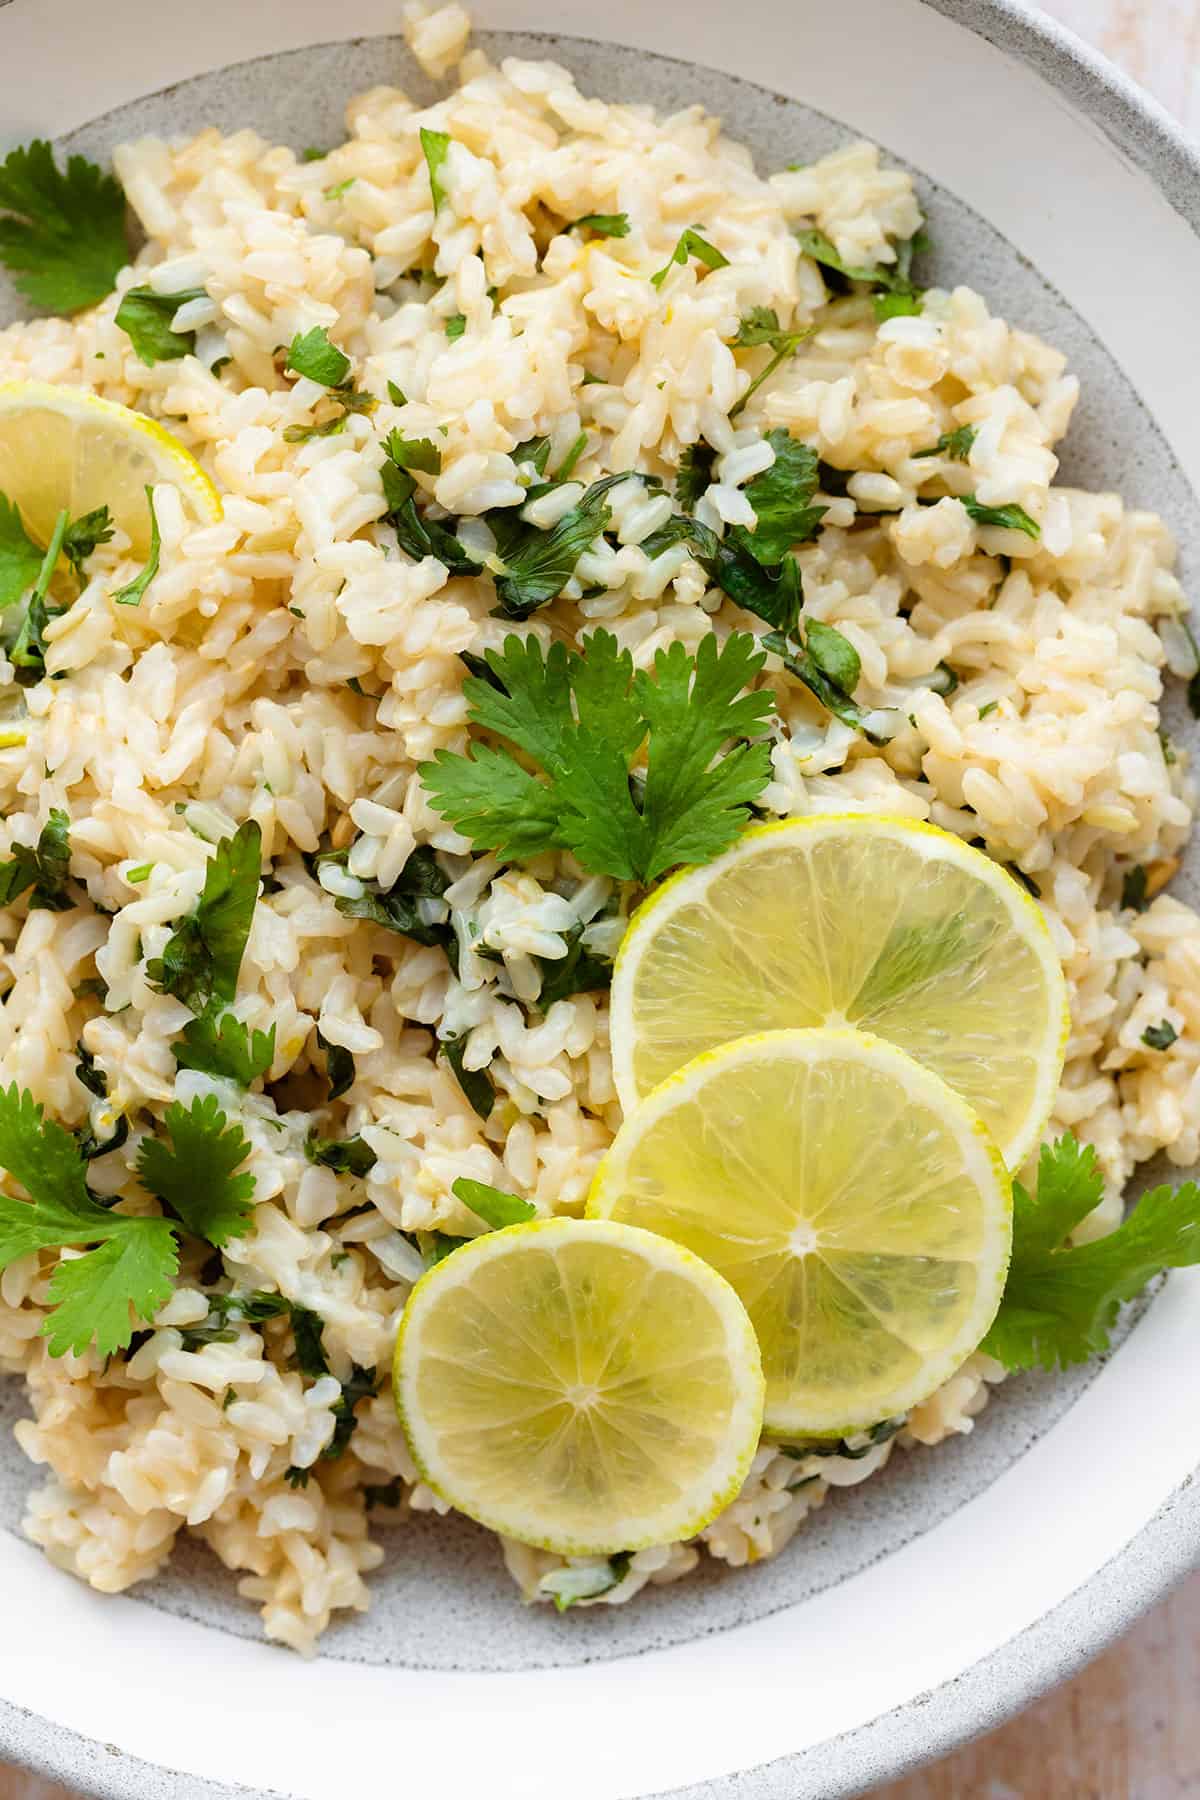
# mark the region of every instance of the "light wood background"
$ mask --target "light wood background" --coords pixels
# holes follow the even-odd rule
[[[1175,1800],[1200,1795],[1200,1581],[1199,1573],[1078,1677],[987,1738],[923,1772],[876,1792],[875,1800]],[[1200,0],[1049,0],[1043,8],[1113,59],[1196,134],[1200,137]],[[0,1800],[75,1800],[58,1786],[0,1766]]]

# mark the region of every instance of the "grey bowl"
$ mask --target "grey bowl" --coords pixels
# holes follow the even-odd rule
[[[648,1593],[636,1607],[563,1618],[519,1609],[490,1539],[466,1524],[416,1522],[394,1535],[392,1555],[373,1581],[374,1610],[330,1630],[321,1653],[334,1661],[442,1670],[526,1670],[639,1657],[795,1608],[897,1550],[990,1486],[1067,1413],[1097,1374],[1093,1367],[1056,1380],[1023,1376],[1002,1388],[973,1436],[891,1464],[883,1476],[833,1499],[776,1562],[734,1576],[711,1567],[694,1581]],[[1189,1482],[1126,1549],[1038,1624],[957,1679],[842,1737],[751,1770],[672,1792],[698,1800],[800,1800],[855,1793],[994,1725],[1092,1656],[1195,1563],[1200,1540],[1200,1502]],[[1165,513],[1180,534],[1185,574],[1200,567],[1200,505],[1131,384],[1077,313],[992,226],[958,196],[921,179],[942,272],[965,269],[998,309],[1067,350],[1084,395],[1064,453],[1064,476],[1085,486],[1117,486],[1128,499]],[[65,141],[97,155],[129,135],[255,123],[285,142],[335,141],[346,97],[390,75],[418,95],[434,96],[398,40],[371,39],[276,55],[187,81],[100,117]],[[1175,209],[1200,231],[1200,160],[1164,114],[1067,34],[1001,0],[925,0],[927,4],[1034,68],[1152,177]],[[140,1762],[0,1702],[0,1754],[106,1800],[208,1799],[248,1792]],[[597,91],[675,105],[697,97],[697,71],[689,64],[577,38],[482,34],[491,49],[555,57]],[[821,113],[725,74],[703,71],[703,99],[764,163],[821,154],[846,137],[845,128]],[[258,1620],[205,1550],[185,1544],[165,1578],[138,1594],[139,1602],[220,1632],[255,1638]],[[0,1530],[15,1533],[32,1472],[6,1431],[0,1442]],[[0,1422],[19,1416],[23,1402],[18,1382],[0,1382]],[[1196,740],[1175,702],[1171,730]],[[1139,1330],[1139,1312],[1125,1321],[1125,1332]]]

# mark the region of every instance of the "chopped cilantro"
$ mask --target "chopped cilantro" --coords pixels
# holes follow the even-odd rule
[[[341,198],[354,184],[356,177],[351,176],[330,185],[323,190],[323,199],[328,202],[333,202]]]
[[[692,227],[684,230],[664,267],[650,276],[651,283],[656,289],[661,287],[673,266],[685,266],[693,256],[711,270],[729,266],[729,260],[701,235],[698,228]]]
[[[202,1071],[214,1077],[228,1079],[245,1088],[267,1073],[274,1059],[276,1032],[274,1023],[267,1032],[256,1030],[251,1033],[243,1022],[230,1012],[206,1011],[188,1022],[181,1037],[172,1046],[179,1067]]]
[[[4,610],[21,600],[37,578],[44,559],[44,552],[27,536],[18,507],[0,493],[0,610]]]
[[[384,440],[384,449],[387,457],[397,468],[435,474],[440,472],[442,464],[441,450],[429,438],[406,439],[400,431],[394,429]]]
[[[148,558],[143,568],[130,583],[113,593],[112,598],[115,604],[138,606],[159,570],[161,544],[159,527],[155,511],[152,488],[147,484],[145,491],[150,514],[151,532]]]
[[[601,237],[620,239],[627,237],[631,229],[628,215],[623,212],[612,214],[588,214],[577,219],[565,229],[570,230],[588,230]]]
[[[453,956],[455,942],[453,929],[448,920],[448,911],[442,898],[449,883],[431,846],[418,846],[411,854],[395,883],[386,891],[371,883],[363,882],[363,894],[355,897],[334,895],[336,908],[346,917],[364,920],[428,946],[441,947]],[[314,866],[318,872],[322,862],[333,860],[344,864],[347,852],[337,852],[331,857],[318,857]]]
[[[542,979],[536,1006],[543,1013],[558,1001],[579,993],[591,992],[609,987],[613,973],[612,959],[598,955],[584,947],[582,925],[565,934],[569,945],[567,955],[560,959],[538,958]]]
[[[328,1100],[332,1101],[342,1097],[353,1085],[356,1077],[353,1055],[341,1046],[328,1041],[318,1028],[316,1036],[318,1046],[326,1056],[326,1074],[329,1084]]]
[[[348,1381],[342,1383],[339,1397],[332,1407],[335,1423],[334,1435],[321,1454],[321,1460],[334,1460],[344,1453],[357,1427],[356,1407],[365,1399],[373,1397],[379,1387],[379,1376],[375,1368],[365,1368],[352,1363],[351,1375]]]
[[[980,525],[1016,530],[1036,540],[1040,537],[1040,527],[1020,505],[1012,504],[996,507],[982,505],[973,495],[961,496],[961,503],[973,521]]]
[[[311,1130],[305,1142],[305,1156],[311,1163],[329,1168],[335,1172],[363,1177],[375,1166],[377,1158],[375,1153],[359,1135],[343,1140],[321,1138]]]
[[[654,674],[633,671],[632,657],[608,631],[590,634],[581,653],[556,642],[545,658],[539,641],[508,636],[502,649],[486,655],[497,686],[472,677],[464,685],[473,724],[510,742],[545,773],[543,781],[508,749],[478,743],[468,756],[442,750],[419,770],[433,806],[478,845],[524,861],[551,849],[568,849],[590,871],[648,883],[678,862],[710,860],[734,842],[770,773],[769,747],[760,741],[771,702],[769,694],[742,692],[763,665],[757,644],[749,634],[733,634],[720,649],[710,633],[692,658],[680,642],[656,655]],[[648,737],[646,780],[636,792],[629,778],[631,765]]]
[[[169,295],[160,294],[147,286],[127,290],[115,315],[115,324],[126,332],[140,361],[149,366],[164,361],[181,359],[195,350],[195,331],[177,332],[172,329],[171,322],[178,309],[189,301],[206,297],[204,289],[188,290]]]
[[[584,492],[577,504],[548,530],[532,527],[513,517],[504,519],[505,534],[497,541],[505,572],[494,579],[502,614],[520,620],[560,595],[581,557],[611,521],[612,515],[604,495],[626,475],[603,477]],[[500,524],[501,514],[493,513],[489,520],[494,529]]]
[[[45,672],[45,630],[48,623],[64,610],[47,606],[47,595],[68,527],[68,514],[64,508],[59,514],[33,586],[23,620],[8,653],[10,662],[17,672],[17,680],[28,685],[40,680]]]
[[[535,1218],[537,1214],[537,1207],[515,1195],[469,1178],[464,1177],[455,1180],[452,1187],[453,1195],[493,1229],[500,1229]]]
[[[867,727],[867,714],[852,699],[852,689],[860,677],[860,660],[849,641],[835,628],[814,620],[809,622],[804,644],[787,639],[779,632],[767,633],[762,640],[763,646],[779,656],[787,667],[839,721],[862,733],[872,742],[877,741]]]
[[[1150,1026],[1143,1032],[1141,1042],[1154,1051],[1166,1051],[1178,1040],[1179,1034],[1170,1022],[1164,1018],[1159,1024]]]
[[[1122,908],[1141,912],[1147,907],[1147,871],[1142,865],[1135,865],[1126,871],[1124,876],[1120,903]]]
[[[193,1234],[219,1247],[251,1230],[251,1203],[256,1181],[249,1172],[235,1173],[251,1149],[238,1123],[229,1124],[214,1094],[195,1098],[189,1110],[177,1101],[167,1108],[163,1123],[171,1143],[148,1137],[140,1146],[137,1168],[143,1182]]]
[[[68,523],[63,536],[61,551],[68,561],[81,590],[86,584],[85,564],[98,546],[112,540],[114,529],[107,506],[101,506]]]
[[[1014,1181],[1014,1233],[1012,1259],[1000,1310],[980,1348],[1012,1369],[1064,1367],[1105,1351],[1121,1304],[1135,1297],[1163,1269],[1200,1263],[1200,1188],[1191,1180],[1176,1188],[1164,1184],[1144,1194],[1117,1231],[1075,1247],[1062,1246],[1103,1197],[1103,1179],[1092,1146],[1081,1146],[1069,1132],[1054,1145],[1042,1145],[1035,1198]]]
[[[677,475],[675,493],[680,505],[689,510],[695,506],[712,481],[715,452],[706,443],[700,442],[688,446],[682,454]]]
[[[460,313],[456,313],[447,317],[445,324],[445,335],[449,340],[454,341],[462,337],[466,329],[466,316]]]
[[[981,721],[988,716],[998,708],[999,702],[995,700],[986,703],[978,709],[978,717]]]
[[[406,394],[389,378],[386,383],[386,390],[390,404],[398,407],[402,407],[408,404]]]
[[[754,308],[741,319],[733,344],[735,348],[770,346],[773,352],[771,359],[749,385],[746,390],[730,411],[731,418],[740,413],[754,393],[765,383],[785,359],[791,355],[802,341],[811,334],[812,327],[787,333],[781,329],[775,309],[760,306]]]
[[[300,155],[300,160],[305,163],[309,163],[325,159],[330,153],[327,148],[309,145],[303,148]]]
[[[447,158],[451,141],[449,134],[425,127],[420,127],[420,141],[427,165],[432,200],[435,214],[440,210],[446,199],[446,193],[440,175]]]
[[[594,1599],[611,1591],[623,1581],[630,1568],[632,1552],[619,1552],[604,1561],[587,1567],[564,1565],[541,1576],[537,1590],[552,1597],[557,1611],[561,1613],[581,1601]]]
[[[350,358],[330,342],[327,331],[324,327],[317,326],[293,338],[285,366],[286,370],[330,388],[339,388],[349,375],[351,367]]]
[[[970,451],[978,434],[976,427],[964,425],[941,435],[934,446],[922,451],[914,453],[914,459],[918,460],[943,455],[950,460],[965,463],[969,460]]]
[[[27,146],[12,149],[0,165],[0,211],[8,215],[0,219],[0,262],[12,275],[16,288],[28,303],[55,313],[70,314],[95,303],[112,291],[117,274],[128,260],[125,195],[115,178],[81,155],[71,155],[64,170],[57,168],[49,142],[36,139]]]
[[[485,1120],[489,1118],[495,1103],[495,1088],[486,1070],[466,1070],[464,1061],[466,1041],[457,1034],[448,1034],[440,1039],[440,1048],[450,1066],[463,1093],[478,1116]]]
[[[70,819],[64,811],[52,807],[33,850],[21,845],[14,846],[12,859],[0,863],[0,906],[9,906],[23,893],[32,888],[29,910],[68,911],[76,903],[68,891],[70,854],[69,835]]]
[[[235,997],[239,970],[258,897],[262,849],[260,827],[252,821],[242,825],[234,835],[220,841],[207,865],[204,886],[192,912],[178,924],[160,956],[147,963],[147,975],[153,984],[201,1013],[213,999],[229,1004]]]

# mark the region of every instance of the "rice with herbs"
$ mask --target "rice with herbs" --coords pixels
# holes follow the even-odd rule
[[[28,1088],[56,1120],[106,1136],[124,1115],[129,1139],[90,1165],[94,1190],[154,1210],[134,1171],[138,1145],[172,1101],[214,1092],[250,1140],[254,1227],[217,1261],[186,1251],[174,1295],[124,1355],[51,1355],[41,1332],[56,1255],[27,1255],[0,1276],[0,1367],[26,1380],[32,1414],[16,1435],[48,1479],[30,1497],[24,1528],[56,1563],[109,1592],[155,1576],[186,1529],[210,1544],[261,1610],[266,1634],[307,1653],[339,1610],[367,1607],[377,1521],[441,1505],[416,1479],[383,1377],[426,1233],[469,1235],[481,1225],[450,1193],[462,1175],[519,1192],[544,1213],[578,1213],[617,1122],[603,987],[538,1005],[544,983],[577,945],[601,960],[616,951],[632,894],[559,856],[521,865],[478,854],[428,806],[417,765],[466,742],[465,657],[502,644],[494,583],[400,549],[381,480],[385,434],[436,441],[441,469],[416,476],[422,502],[486,549],[482,515],[523,506],[529,485],[576,453],[575,482],[528,505],[544,530],[598,477],[633,470],[664,479],[612,487],[608,533],[588,547],[561,596],[515,630],[578,643],[601,623],[647,668],[661,648],[755,625],[710,583],[684,541],[650,554],[640,547],[676,510],[671,489],[692,445],[713,449],[693,511],[715,532],[756,522],[744,488],[775,459],[766,433],[782,428],[822,458],[821,530],[799,550],[807,618],[835,625],[862,659],[856,698],[882,742],[832,717],[774,657],[759,680],[775,694],[769,813],[861,808],[930,821],[977,842],[1036,886],[1070,985],[1073,1025],[1055,1121],[1098,1146],[1108,1195],[1086,1230],[1111,1228],[1132,1167],[1160,1150],[1181,1166],[1200,1159],[1200,919],[1164,891],[1192,823],[1188,760],[1159,738],[1165,666],[1189,667],[1171,534],[1158,517],[1053,482],[1078,389],[1061,356],[959,286],[879,321],[869,292],[827,280],[799,234],[820,231],[846,266],[890,269],[921,221],[911,182],[864,143],[768,178],[698,105],[668,118],[583,96],[562,68],[468,50],[466,14],[455,4],[408,20],[417,58],[462,84],[425,112],[388,86],[349,104],[346,142],[314,162],[244,131],[124,145],[113,163],[149,242],[112,297],[87,313],[0,332],[0,377],[77,385],[166,421],[223,492],[223,520],[191,526],[173,487],[156,489],[162,566],[137,610],[111,603],[138,566],[121,534],[96,552],[82,596],[47,627],[46,678],[22,690],[2,659],[7,733],[0,754],[3,855],[34,844],[53,807],[70,816],[71,870],[92,904],[0,912],[0,1081]],[[611,1604],[715,1557],[738,1567],[776,1553],[829,1491],[871,1476],[894,1453],[970,1430],[1001,1367],[978,1354],[890,1439],[798,1459],[763,1445],[741,1497],[694,1542],[640,1552],[617,1570],[584,1567],[578,1590]],[[191,1014],[147,973],[199,893],[213,844],[249,819],[261,827],[266,875],[241,969],[236,1016],[276,1038],[265,1092],[177,1068],[173,1047]],[[453,928],[458,960],[337,905],[400,884],[414,854],[431,845],[445,893],[424,898],[424,921]],[[137,285],[190,298],[175,319],[196,353],[146,366],[113,320],[122,292]],[[285,346],[315,326],[327,330],[376,406],[340,414],[323,385],[284,372]],[[304,1372],[289,1311],[255,1323],[210,1298],[231,1291],[271,1294],[318,1317],[330,1373]],[[731,347],[754,307],[811,336],[738,408],[772,351]],[[506,1543],[507,1562],[527,1598],[551,1599],[562,1559]],[[374,1153],[365,1176],[322,1166],[304,1154],[311,1129]],[[1028,513],[1040,536],[974,519],[959,497]],[[436,213],[419,128],[450,134]],[[689,260],[651,282],[693,225],[725,261]],[[621,212],[626,236],[567,230],[581,216]],[[480,1117],[441,1046],[450,1043],[467,1089],[489,1083],[495,1105]],[[76,1077],[78,1042],[108,1093],[94,1098]],[[349,1056],[353,1083],[330,1104],[327,1075]],[[546,436],[541,469],[512,453]],[[1179,1035],[1157,1051],[1143,1033],[1166,1023]],[[1143,909],[1121,904],[1136,869]]]

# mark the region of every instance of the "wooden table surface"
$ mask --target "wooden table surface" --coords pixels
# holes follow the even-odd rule
[[[873,1800],[1177,1800],[1200,1793],[1200,1576],[1196,1575],[1090,1667],[995,1733],[922,1772],[877,1791]],[[1200,0],[1047,0],[1044,9],[1110,57],[1200,137]],[[76,1800],[56,1785],[0,1766],[0,1800]]]

